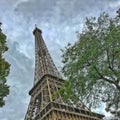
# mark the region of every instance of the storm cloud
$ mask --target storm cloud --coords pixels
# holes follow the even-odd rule
[[[61,61],[61,53],[60,49],[62,49],[69,43],[67,42],[73,43],[77,40],[76,35],[76,31],[81,31],[86,17],[95,16],[96,18],[99,14],[103,12],[108,12],[112,16],[116,15],[116,11],[120,5],[120,0],[85,0],[0,0],[0,20],[3,24],[2,27],[3,31],[7,36],[9,51],[5,54],[5,58],[9,61],[11,65],[11,69],[7,84],[10,85],[10,95],[6,99],[6,105],[2,108],[0,108],[0,120],[23,120],[26,113],[29,102],[29,98],[28,92],[32,87],[34,79],[34,37],[32,33],[35,23],[42,31],[43,37],[53,59],[57,67],[59,68],[62,66]],[[97,110],[100,113],[104,113],[103,108],[103,106]],[[108,113],[105,114],[108,115]]]

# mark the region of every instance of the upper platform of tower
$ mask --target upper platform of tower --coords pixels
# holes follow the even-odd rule
[[[33,30],[33,34],[34,36],[36,32],[42,33],[42,30],[40,29],[36,26],[35,25],[35,29]]]

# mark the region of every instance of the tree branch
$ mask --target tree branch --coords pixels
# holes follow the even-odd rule
[[[104,77],[99,71],[96,67],[95,65],[94,68],[98,74],[101,78],[101,79],[105,80],[105,81],[115,85],[120,92],[120,87],[118,83],[119,82],[113,81],[111,81],[111,80]]]

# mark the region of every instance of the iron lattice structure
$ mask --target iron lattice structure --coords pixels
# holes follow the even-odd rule
[[[54,97],[54,93],[60,89],[64,81],[60,75],[57,69],[54,64],[52,59],[46,46],[43,39],[42,35],[42,31],[36,27],[33,33],[35,37],[35,72],[34,83],[33,87],[30,91],[29,93],[31,96],[31,97],[27,112],[24,120],[102,120],[104,116],[104,115],[99,114],[92,112],[89,110],[80,102],[75,105],[72,104],[68,102],[66,104],[63,100],[61,96],[58,91],[58,97],[56,98]]]

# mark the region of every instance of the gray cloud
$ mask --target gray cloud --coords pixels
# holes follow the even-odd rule
[[[36,17],[40,19],[40,21],[44,19],[44,20],[49,22],[50,21],[53,19],[55,23],[57,21],[64,23],[62,22],[68,21],[66,22],[70,21],[78,16],[82,15],[81,16],[81,18],[89,16],[96,14],[96,15],[100,13],[102,11],[111,10],[112,6],[115,10],[120,5],[119,0],[113,1],[115,0],[105,0],[107,1],[99,0],[89,0],[91,1],[86,0],[82,1],[84,0],[51,0],[44,1],[46,0],[33,0],[29,1],[19,3],[15,10],[19,12],[20,12],[26,16],[32,17]],[[116,5],[117,4],[119,5]],[[68,19],[65,19],[66,18]]]
[[[12,43],[8,42],[8,46],[13,46],[11,47],[13,48],[9,47],[9,52],[5,55],[7,60],[10,62],[11,66],[11,72],[8,78],[8,83],[10,86],[10,94],[6,99],[6,106],[2,108],[1,107],[2,111],[0,111],[0,120],[4,119],[9,120],[17,119],[22,120],[24,116],[27,109],[27,105],[29,101],[28,96],[26,93],[28,93],[29,90],[32,86],[32,82],[34,77],[33,68],[33,61],[25,56],[25,55],[19,52],[20,47],[19,44],[20,43],[14,42]],[[3,113],[5,114],[2,114]]]

